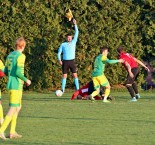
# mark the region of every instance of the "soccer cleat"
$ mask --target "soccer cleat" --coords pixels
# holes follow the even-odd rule
[[[115,99],[113,96],[109,95],[107,98],[107,100],[112,101],[116,100]]]
[[[92,103],[93,102],[95,101],[94,96],[93,98],[90,94],[89,97]]]
[[[116,100],[115,99],[113,96],[109,95],[107,98],[107,100],[112,101]],[[104,96],[100,96],[102,97],[102,100],[104,100]]]
[[[103,100],[104,103],[110,103],[110,101],[108,100]]]
[[[7,140],[7,139],[4,134],[5,133],[0,133],[0,138],[3,140]]]
[[[13,138],[22,138],[22,135],[18,134],[19,133],[15,133],[13,134],[9,134],[8,138],[12,139]]]
[[[136,102],[138,100],[134,97],[129,101],[132,102]]]
[[[136,94],[136,99],[140,99],[141,98],[139,94]]]

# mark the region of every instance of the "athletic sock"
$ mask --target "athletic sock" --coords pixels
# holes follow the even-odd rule
[[[0,129],[0,133],[4,133],[4,132],[8,126],[12,118],[11,116],[6,115],[6,116],[2,125]]]
[[[110,89],[105,89],[105,93],[104,100],[107,100],[107,96],[108,97],[110,93]]]
[[[0,124],[2,124],[4,119],[3,118],[3,108],[1,104],[0,105]]]
[[[65,90],[66,82],[66,78],[62,78],[62,89],[63,93]]]
[[[132,98],[135,97],[134,91],[132,87],[133,86],[126,86],[126,87],[128,90]]]
[[[10,130],[10,134],[14,134],[16,131],[15,132],[16,128],[17,120],[17,115],[13,115],[11,122]]]
[[[74,78],[74,82],[76,87],[76,90],[79,90],[79,82],[78,78]]]

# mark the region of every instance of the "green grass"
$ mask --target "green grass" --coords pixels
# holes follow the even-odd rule
[[[102,101],[97,101],[92,103],[88,100],[81,101],[77,100],[71,101],[70,98],[73,93],[66,93],[61,97],[56,97],[54,93],[50,93],[46,94],[42,93],[24,93],[23,98],[23,107],[18,118],[17,131],[24,136],[20,139],[15,139],[4,141],[0,140],[0,144],[11,145],[75,145],[155,145],[155,92],[141,92],[141,99],[137,102],[132,103],[128,101],[130,98],[128,92],[112,92],[111,94],[115,97],[115,101],[109,104],[102,103]],[[8,99],[7,95],[3,95],[3,101],[4,111],[6,115],[8,107]],[[9,131],[9,127],[6,131],[6,135]]]

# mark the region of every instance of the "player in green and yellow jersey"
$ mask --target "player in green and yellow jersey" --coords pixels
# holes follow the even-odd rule
[[[16,41],[16,50],[10,53],[7,57],[4,69],[3,68],[3,72],[8,76],[7,90],[8,88],[9,94],[9,109],[2,125],[0,129],[0,138],[4,139],[5,141],[6,137],[4,136],[4,132],[10,123],[10,131],[9,138],[18,138],[23,137],[17,133],[16,130],[16,124],[18,115],[21,108],[21,101],[22,99],[23,85],[25,81],[28,86],[31,84],[31,81],[24,76],[24,70],[25,56],[22,52],[24,51],[26,44],[26,40],[25,42],[24,38],[18,38]]]
[[[1,89],[0,92],[0,124],[1,126],[4,120],[3,115],[3,109],[1,99]]]
[[[1,92],[1,87],[0,90],[0,124],[1,126],[4,120],[3,115],[3,110],[1,98],[2,97]],[[2,61],[0,59],[0,70],[4,68],[4,65]],[[0,71],[0,78],[4,76],[3,74],[4,73]]]
[[[109,97],[110,91],[110,86],[109,82],[104,74],[105,66],[106,63],[112,64],[114,63],[123,62],[123,60],[122,59],[118,60],[109,60],[107,57],[108,53],[108,49],[107,47],[103,47],[102,49],[101,47],[100,53],[95,59],[94,65],[94,69],[92,73],[92,78],[94,86],[95,91],[90,95],[91,100],[94,101],[94,96],[98,95],[100,91],[100,85],[104,87],[105,87],[105,95],[103,101],[104,102],[110,102],[107,99],[108,95]]]

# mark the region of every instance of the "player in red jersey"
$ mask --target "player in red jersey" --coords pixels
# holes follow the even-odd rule
[[[139,73],[139,71],[138,64],[139,64],[144,67],[148,72],[149,70],[145,65],[144,63],[137,59],[133,56],[130,54],[126,52],[125,53],[125,48],[121,47],[120,47],[116,49],[118,50],[117,51],[119,55],[119,58],[124,60],[124,63],[122,63],[127,71],[128,73],[127,79],[125,83],[126,87],[128,90],[132,98],[131,100],[132,102],[137,101],[137,99],[141,98],[140,97],[137,86],[135,82],[136,79]]]
[[[82,87],[78,90],[75,92],[74,93],[72,96],[71,100],[74,100],[75,98],[84,100],[88,100],[91,99],[87,97],[90,97],[87,95],[90,95],[94,90],[94,88],[93,81],[90,81],[90,82],[86,84],[86,85]],[[102,100],[104,98],[104,94],[102,88],[101,88],[100,92],[100,96],[98,96],[98,95],[93,98],[96,100]],[[114,99],[109,95],[107,99],[110,100]]]

